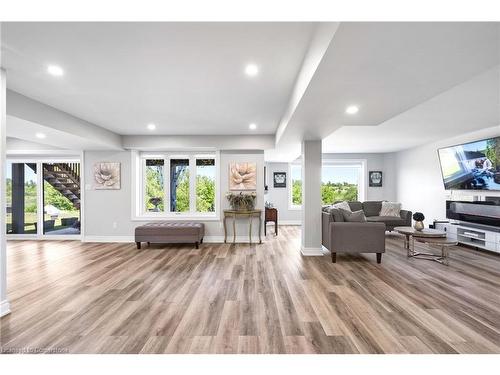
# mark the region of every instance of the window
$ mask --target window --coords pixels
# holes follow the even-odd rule
[[[216,176],[215,159],[196,159],[196,212],[215,212],[215,198]]]
[[[7,206],[6,213],[6,234],[37,234],[37,165],[36,163],[15,163],[7,162],[6,185],[6,202]]]
[[[289,189],[290,189],[289,193],[290,199],[290,209],[299,209],[302,204],[302,168],[300,164],[291,164],[289,173],[290,175],[290,181],[291,181]]]
[[[322,184],[321,188],[322,204],[326,205],[334,203],[336,201],[349,201],[364,200],[364,162],[359,162],[333,161],[331,162],[326,162],[322,167]]]
[[[75,159],[64,158],[40,161],[35,159],[17,162],[9,161],[7,165],[6,183],[7,223],[6,234],[15,236],[39,238],[47,236],[75,236],[80,235],[80,206],[81,202],[80,185],[80,162]]]
[[[336,201],[347,200],[345,201],[365,200],[365,166],[366,162],[363,160],[356,161],[350,160],[341,160],[337,161],[326,161],[322,167],[322,180],[321,187],[322,205],[331,204]],[[289,209],[300,209],[302,204],[302,187],[301,164],[290,164],[289,173],[291,182],[289,186]]]
[[[164,216],[176,215],[195,216],[216,216],[216,195],[217,177],[216,154],[200,155],[157,155],[151,157],[144,153],[141,158],[143,182],[142,195],[143,208],[141,216]]]
[[[58,235],[69,235],[80,234],[80,163],[64,163],[42,163],[43,179],[43,234]]]

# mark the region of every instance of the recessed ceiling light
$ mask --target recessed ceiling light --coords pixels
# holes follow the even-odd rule
[[[257,129],[257,125],[255,123],[251,123],[250,125],[249,123],[249,129],[251,130],[255,130]]]
[[[156,125],[152,123],[151,123],[147,125],[147,129],[151,131],[155,130],[156,129]]]
[[[55,76],[62,76],[64,75],[64,71],[60,66],[54,65],[49,65],[47,69],[47,72],[52,75]]]
[[[357,106],[353,105],[349,106],[348,106],[345,111],[348,114],[356,114],[359,110],[359,108]]]
[[[38,133],[35,134],[36,137],[40,139],[42,139],[46,138],[46,135],[43,133],[38,132]]]
[[[250,63],[251,64],[247,64],[245,68],[245,74],[248,76],[252,77],[256,76],[259,72],[259,68],[256,64]]]

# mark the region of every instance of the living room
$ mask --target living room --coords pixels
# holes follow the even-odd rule
[[[1,21],[1,173],[2,238],[0,255],[1,353],[140,354],[494,354],[500,353],[500,305],[497,294],[500,274],[500,22],[10,22]]]

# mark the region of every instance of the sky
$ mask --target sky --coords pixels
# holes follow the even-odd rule
[[[36,175],[33,171],[32,169],[25,165],[25,182],[32,181],[32,182],[36,182],[37,180]],[[8,162],[7,164],[6,173],[6,177],[7,179],[11,179],[12,177],[12,169],[11,167],[12,163]]]
[[[355,167],[329,166],[323,166],[322,171],[322,182],[325,183],[330,182],[337,183],[341,183],[345,182],[353,184],[358,184],[359,167]],[[296,180],[301,178],[301,170],[300,166],[296,167],[292,166],[291,171],[292,179]]]

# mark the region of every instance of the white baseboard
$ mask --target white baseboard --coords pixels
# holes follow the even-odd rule
[[[323,256],[324,254],[323,250],[321,247],[315,248],[301,247],[301,254],[304,256]]]
[[[281,220],[283,221],[278,221],[278,225],[280,226],[282,225],[299,226],[302,224],[301,220]],[[272,223],[271,221],[270,223]]]
[[[134,236],[94,236],[90,235],[92,236],[84,236],[81,242],[126,242],[131,243],[135,242],[135,240]]]
[[[4,300],[0,302],[0,317],[2,317],[10,313],[10,305],[8,301],[6,300]]]

